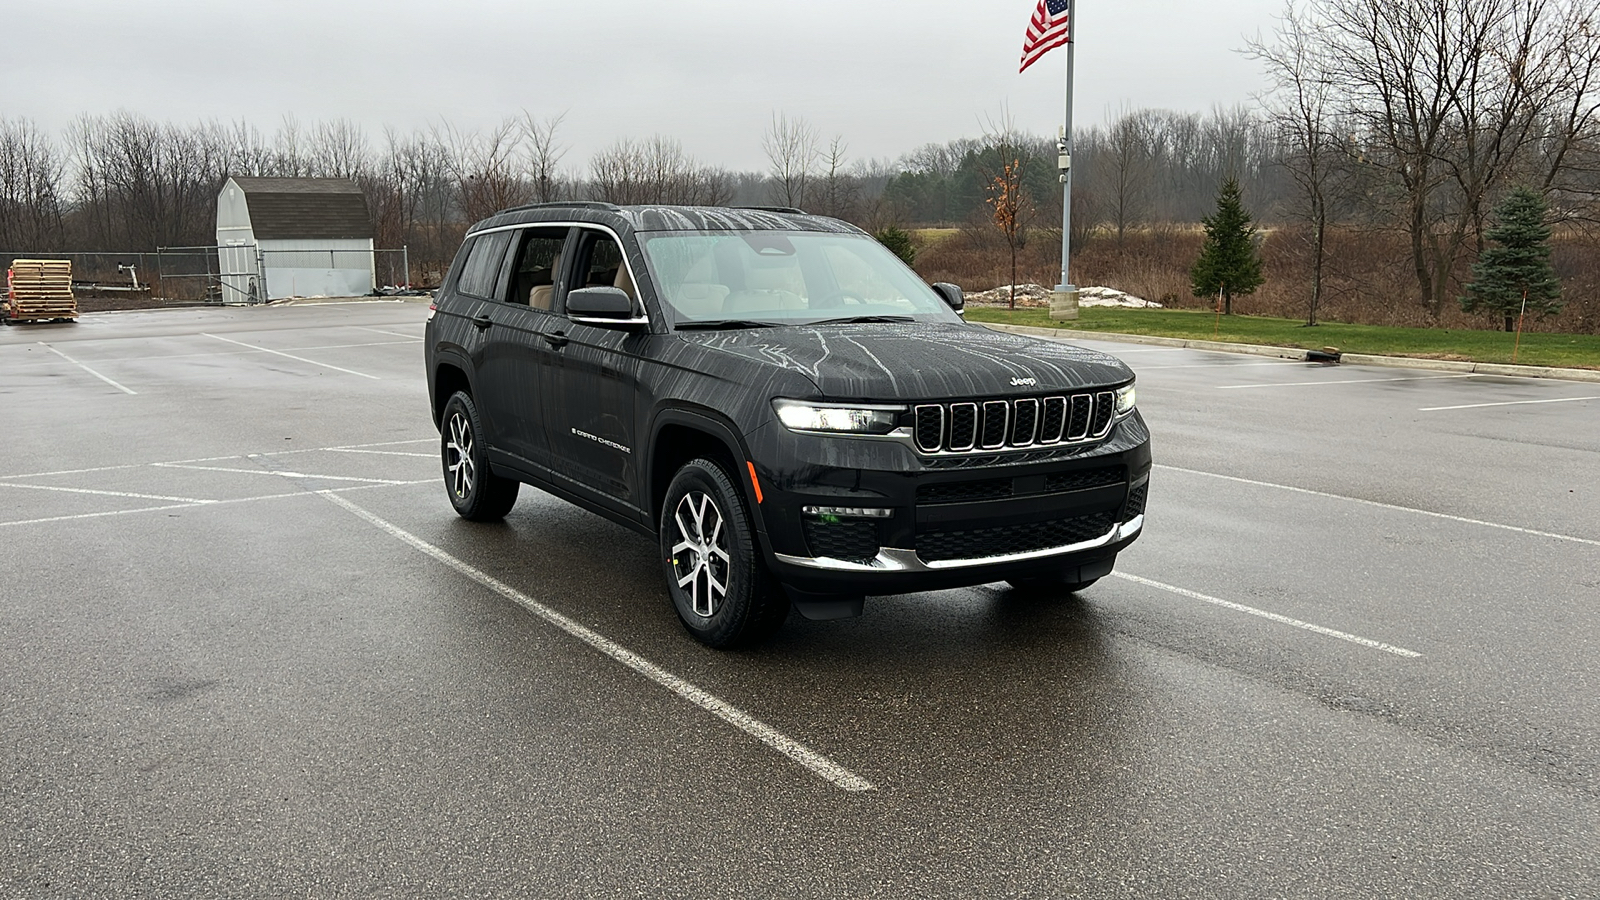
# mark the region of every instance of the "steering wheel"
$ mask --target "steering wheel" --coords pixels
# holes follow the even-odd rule
[[[832,293],[821,299],[820,306],[825,308],[830,307],[849,305],[856,305],[861,306],[868,305],[869,301],[847,290],[842,289]]]

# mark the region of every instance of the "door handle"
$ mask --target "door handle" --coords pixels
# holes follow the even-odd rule
[[[547,343],[554,348],[560,348],[565,346],[568,342],[568,338],[564,332],[549,332],[541,335]]]
[[[472,322],[479,330],[483,330],[489,328],[493,323],[492,317],[485,313],[481,313],[473,317]]]

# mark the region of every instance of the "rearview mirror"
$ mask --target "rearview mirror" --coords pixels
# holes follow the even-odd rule
[[[938,282],[931,285],[948,306],[959,314],[964,311],[964,294],[961,288],[955,284],[944,282]]]

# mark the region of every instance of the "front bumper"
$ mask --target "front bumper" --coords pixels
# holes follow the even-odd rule
[[[1151,461],[1149,433],[1137,413],[1117,424],[1107,438],[1090,446],[982,455],[956,459],[924,457],[901,444],[878,440],[797,435],[776,428],[751,437],[755,457],[784,460],[770,469],[757,463],[766,491],[761,510],[771,567],[780,581],[805,591],[879,595],[956,587],[1022,577],[1057,575],[1068,581],[1093,579],[1109,570],[1112,559],[1141,534]],[[804,513],[806,506],[887,509],[886,518],[828,518]]]

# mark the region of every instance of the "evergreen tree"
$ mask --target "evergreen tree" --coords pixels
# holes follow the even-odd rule
[[[1560,284],[1551,266],[1550,229],[1545,223],[1547,207],[1542,194],[1527,188],[1518,188],[1506,196],[1495,208],[1496,224],[1485,232],[1486,239],[1496,245],[1483,250],[1472,268],[1472,280],[1460,301],[1463,311],[1502,316],[1506,332],[1512,331],[1526,295],[1527,309],[1541,316],[1560,312]]]
[[[1195,297],[1209,297],[1221,293],[1224,301],[1224,314],[1231,314],[1231,300],[1235,294],[1244,295],[1252,293],[1263,283],[1262,266],[1255,243],[1256,230],[1250,216],[1244,209],[1237,180],[1230,176],[1221,184],[1217,197],[1217,207],[1213,215],[1203,218],[1206,236],[1200,255],[1191,270],[1192,289]]]
[[[913,264],[916,256],[916,248],[911,234],[897,226],[893,224],[888,224],[873,234],[875,238],[909,266]]]

